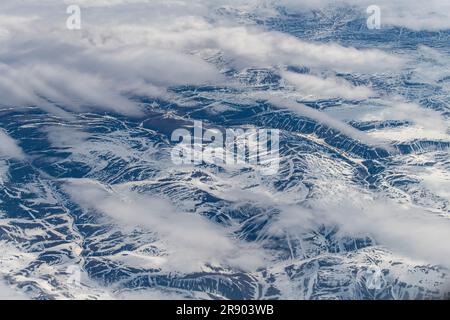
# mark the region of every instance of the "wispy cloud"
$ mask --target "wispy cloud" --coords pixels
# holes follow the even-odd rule
[[[309,230],[313,230],[321,225],[338,226],[340,236],[371,236],[381,245],[396,253],[424,263],[430,263],[450,267],[450,250],[446,244],[450,239],[450,223],[447,219],[434,215],[430,212],[409,206],[402,206],[386,198],[378,200],[363,200],[349,201],[348,199],[363,196],[348,190],[346,192],[349,198],[339,200],[334,204],[328,204],[320,199],[312,202],[310,208],[294,207],[290,206],[282,210],[279,219],[269,228],[269,232],[280,234],[287,232],[292,235]]]
[[[129,99],[131,95],[141,95],[171,99],[166,89],[172,86],[191,84],[207,84],[226,85],[226,79],[218,66],[203,58],[219,53],[234,68],[269,67],[283,65],[305,65],[311,68],[350,72],[376,72],[397,69],[403,64],[403,58],[375,49],[361,50],[332,43],[324,44],[303,41],[293,36],[251,25],[242,24],[225,15],[218,16],[216,9],[228,7],[220,1],[196,1],[192,3],[176,1],[160,2],[135,1],[141,6],[147,6],[153,10],[145,10],[145,15],[140,7],[129,1],[99,1],[79,2],[85,6],[83,12],[83,30],[75,32],[65,29],[64,22],[67,16],[61,3],[50,1],[38,6],[36,2],[30,1],[25,4],[6,0],[6,18],[0,24],[0,70],[2,74],[0,81],[1,105],[37,106],[51,112],[61,112],[60,108],[77,112],[96,109],[138,116],[143,114],[139,104]],[[362,88],[352,88],[341,82],[340,87],[345,87],[344,96],[364,96],[370,93]],[[230,5],[260,7],[260,3],[235,1]],[[316,86],[332,85],[331,79],[320,81],[316,79]]]
[[[3,279],[0,279],[0,300],[29,300],[29,298],[23,293],[18,290],[12,286],[8,285]]]
[[[339,98],[361,100],[369,97],[375,93],[370,88],[363,86],[354,86],[347,81],[334,77],[323,78],[318,76],[306,74],[302,74],[286,71],[281,74],[283,78],[297,90],[301,92],[307,98],[315,99],[330,98]]]
[[[254,270],[262,264],[263,256],[259,251],[244,243],[232,238],[226,229],[214,224],[196,213],[185,213],[177,210],[166,200],[135,193],[127,190],[107,189],[96,181],[81,179],[83,180],[69,180],[66,187],[73,200],[86,209],[93,209],[102,214],[113,218],[113,222],[123,226],[142,227],[155,234],[164,255],[147,258],[155,268],[160,268],[164,271],[183,272],[192,272],[204,270],[209,266],[233,267],[245,270]]]
[[[391,146],[385,141],[374,138],[363,132],[354,128],[347,124],[330,116],[325,113],[309,107],[295,101],[277,96],[261,95],[266,97],[269,102],[279,107],[291,110],[301,116],[313,119],[319,122],[337,130],[350,137],[364,144],[381,147],[393,152],[393,147]]]
[[[22,150],[18,145],[16,141],[12,138],[4,131],[0,128],[0,157],[12,158],[17,159],[23,159],[25,156]]]

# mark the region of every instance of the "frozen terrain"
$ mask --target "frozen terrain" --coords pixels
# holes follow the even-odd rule
[[[419,1],[381,1],[381,29],[367,29],[366,1],[197,1],[22,1],[1,0],[0,13],[0,297],[38,299],[445,299],[450,293],[450,131],[450,6],[440,1],[430,1],[430,11],[421,10]],[[280,129],[280,168],[275,175],[263,175],[255,165],[177,165],[171,160],[172,132],[181,128],[192,129],[194,121],[202,121],[204,127],[219,129]],[[81,30],[66,30],[66,6],[78,2],[83,23]]]

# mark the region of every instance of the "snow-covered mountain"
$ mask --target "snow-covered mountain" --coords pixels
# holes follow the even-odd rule
[[[80,1],[82,30],[66,30],[66,3],[28,1],[22,4],[4,0],[0,21],[0,261],[1,293],[36,299],[185,298],[194,299],[444,299],[450,293],[450,191],[449,127],[450,67],[450,7],[431,0],[439,15],[433,18],[417,9],[414,1],[397,1],[405,14],[381,11],[382,28],[371,30],[367,27],[366,5],[347,0],[339,4],[286,1],[131,1]],[[204,129],[279,129],[279,170],[274,174],[262,174],[257,164],[175,164],[171,153],[178,144],[170,138],[176,129],[194,130],[194,123],[202,121]]]

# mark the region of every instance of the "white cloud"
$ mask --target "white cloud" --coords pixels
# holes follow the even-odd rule
[[[405,141],[423,138],[442,140],[450,140],[450,136],[448,135],[449,121],[442,116],[439,112],[432,109],[426,109],[415,103],[411,102],[405,102],[402,97],[392,97],[388,100],[383,99],[375,100],[378,104],[368,107],[362,115],[358,119],[364,121],[381,121],[392,120],[407,121],[411,123],[408,127],[388,128],[381,130],[375,130],[367,134],[376,138],[386,138],[390,140]]]
[[[143,115],[139,105],[129,99],[129,95],[136,94],[171,99],[166,91],[169,86],[188,84],[211,84],[224,85],[227,81],[215,65],[201,58],[205,54],[214,52],[222,55],[230,65],[239,68],[287,65],[306,65],[311,68],[350,72],[375,72],[386,71],[400,68],[404,59],[377,49],[361,50],[332,43],[326,44],[307,42],[290,35],[240,23],[230,16],[218,15],[215,9],[239,7],[245,9],[265,7],[257,1],[210,2],[206,1],[185,2],[181,1],[96,1],[82,2],[83,30],[75,32],[65,29],[64,22],[67,17],[64,6],[56,1],[18,3],[6,0],[4,16],[9,17],[0,23],[0,70],[2,74],[0,81],[1,105],[12,105],[23,106],[36,105],[48,111],[63,113],[58,107],[77,112],[93,109],[107,110],[130,115]],[[348,90],[342,94],[361,96],[369,93],[362,88],[352,89],[341,83]]]
[[[305,206],[301,206],[278,204],[281,209],[281,213],[275,222],[268,227],[268,233],[279,236],[287,233],[293,236],[304,233],[310,230],[317,230],[321,225],[339,227],[339,236],[361,237],[370,236],[379,244],[398,254],[410,257],[425,264],[430,263],[450,267],[450,249],[447,244],[450,240],[450,223],[448,219],[409,204],[399,204],[381,195],[372,196],[349,186],[342,186],[342,181],[324,182],[329,185],[327,190],[336,189],[325,194],[326,198],[318,197],[307,201]]]
[[[302,74],[286,71],[282,73],[282,77],[297,90],[304,94],[306,98],[309,97],[317,99],[326,98],[339,98],[361,100],[369,97],[374,94],[371,89],[363,86],[354,86],[347,81],[334,77],[322,78],[317,76],[305,74]]]
[[[63,126],[50,126],[43,129],[46,133],[49,141],[54,147],[61,148],[73,148],[81,146],[89,137],[89,134],[75,127]]]
[[[434,216],[431,212],[413,208],[412,206],[403,206],[397,205],[391,201],[383,201],[366,202],[363,207],[359,207],[341,203],[336,207],[329,207],[323,208],[326,212],[326,219],[331,223],[341,226],[343,232],[348,235],[363,234],[371,234],[381,244],[386,246],[391,250],[419,259],[425,262],[444,265],[446,267],[450,267],[450,249],[447,244],[450,240],[450,224],[449,220],[438,216]]]
[[[222,76],[219,67],[201,58],[220,53],[228,65],[238,69],[252,67],[284,67],[288,65],[306,66],[318,73],[324,70],[328,72],[385,72],[400,69],[406,60],[402,57],[374,49],[362,50],[333,43],[324,44],[305,41],[290,35],[239,22],[231,15],[219,15],[215,9],[220,8],[233,12],[233,7],[246,12],[259,9],[270,15],[274,13],[272,4],[255,1],[196,1],[192,2],[176,1],[82,1],[83,30],[75,33],[65,29],[63,22],[66,17],[64,6],[53,1],[47,1],[41,6],[32,0],[24,4],[8,1],[6,13],[10,12],[9,17],[0,26],[8,34],[14,33],[16,37],[4,36],[0,49],[0,70],[3,76],[0,80],[1,105],[29,106],[36,105],[47,111],[64,116],[69,116],[64,110],[79,112],[94,109],[110,111],[135,116],[142,116],[144,112],[139,104],[129,99],[129,95],[135,94],[163,98],[171,101],[175,96],[166,92],[169,86],[188,84],[210,84],[236,86],[235,82]],[[283,72],[282,76],[302,94],[317,97],[342,97],[348,99],[363,99],[372,96],[371,89],[360,86],[356,87],[344,80],[332,77],[324,78]],[[309,116],[365,143],[380,145],[379,141],[354,129],[342,122],[317,111],[290,103],[291,109],[304,115]]]
[[[22,150],[17,144],[17,142],[1,129],[0,130],[0,157],[12,158],[17,159],[23,159],[25,156]]]
[[[112,190],[108,190],[98,183],[90,180],[72,180],[67,181],[66,189],[74,201],[86,208],[94,209],[103,214],[112,218],[114,222],[125,227],[143,227],[155,234],[158,239],[160,249],[164,252],[164,256],[155,256],[135,257],[147,266],[151,265],[156,268],[160,268],[164,271],[185,272],[203,271],[207,264],[215,266],[227,266],[249,270],[253,270],[262,265],[263,257],[260,252],[250,246],[232,238],[224,228],[216,225],[195,213],[186,213],[178,211],[168,201],[139,194],[126,190],[120,190],[119,186]]]
[[[389,145],[386,141],[376,139],[376,138],[369,135],[350,126],[339,120],[333,118],[325,113],[309,107],[297,102],[277,96],[264,95],[268,100],[268,101],[277,106],[291,110],[301,116],[313,119],[321,123],[337,130],[341,132],[347,136],[367,145],[381,147],[394,153],[393,147]]]
[[[0,280],[0,300],[29,300],[29,299],[26,295],[15,288],[9,285],[1,279]]]

